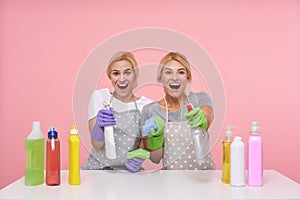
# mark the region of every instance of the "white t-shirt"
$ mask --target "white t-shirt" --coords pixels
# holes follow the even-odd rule
[[[108,102],[110,101],[112,96],[108,88],[104,88],[104,89],[95,90],[92,94],[90,98],[90,100],[88,108],[88,120],[89,120],[97,116],[99,110],[104,108],[103,102]],[[111,104],[113,108],[116,112],[122,112],[136,109],[135,102],[125,103],[115,98],[114,97],[111,103]],[[153,101],[143,96],[138,100],[136,101],[138,109],[141,111],[144,106],[149,103],[153,102]]]

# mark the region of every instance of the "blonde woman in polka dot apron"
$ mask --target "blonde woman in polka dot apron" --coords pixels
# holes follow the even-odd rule
[[[90,98],[88,113],[89,115],[89,126],[91,134],[91,142],[93,147],[88,158],[81,168],[85,170],[118,169],[126,169],[125,166],[128,151],[138,148],[141,139],[140,118],[141,120],[140,112],[143,106],[153,101],[145,97],[138,98],[133,95],[133,89],[137,86],[136,82],[138,75],[136,60],[132,54],[128,52],[120,52],[113,56],[108,65],[107,70],[107,75],[111,81],[114,88],[113,93],[110,93],[109,89],[107,88],[94,91]],[[108,159],[106,156],[104,134],[104,126],[113,126],[116,151],[117,156],[116,159]],[[105,109],[105,104],[109,102],[112,108],[110,109]]]
[[[186,86],[191,80],[191,75],[190,66],[186,58],[182,54],[170,52],[161,61],[158,70],[158,81],[162,83],[165,93],[165,98],[157,102],[150,103],[143,108],[142,115],[142,124],[144,124],[143,133],[143,142],[147,149],[151,151],[151,155],[150,159],[157,164],[162,159],[163,161],[164,169],[175,170],[198,170],[215,169],[215,163],[209,151],[209,142],[204,143],[204,147],[207,151],[204,163],[197,163],[193,145],[191,130],[191,122],[190,118],[193,117],[198,120],[199,118],[199,128],[205,131],[208,129],[213,117],[212,103],[210,98],[206,92],[195,93],[191,92],[187,95],[185,93]],[[193,105],[195,110],[188,112],[187,107],[188,102]],[[194,115],[190,114],[197,113]]]

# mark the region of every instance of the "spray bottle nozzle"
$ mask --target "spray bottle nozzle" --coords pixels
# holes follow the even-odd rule
[[[191,104],[187,104],[187,108],[188,112],[192,111],[193,109],[193,105]]]

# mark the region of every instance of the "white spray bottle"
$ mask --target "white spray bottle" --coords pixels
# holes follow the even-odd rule
[[[192,129],[192,136],[194,149],[196,160],[199,165],[206,162],[207,148],[206,150],[205,145],[207,145],[207,135],[206,131],[201,130],[199,127]],[[192,111],[193,107],[193,105],[192,104],[188,104],[187,107],[188,112]]]
[[[114,133],[113,126],[105,126],[104,129],[105,145],[106,153],[106,157],[109,159],[116,159],[116,149],[115,144]],[[106,109],[110,109],[110,103],[108,102],[104,102],[104,108]]]

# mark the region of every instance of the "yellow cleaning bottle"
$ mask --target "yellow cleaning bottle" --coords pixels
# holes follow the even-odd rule
[[[222,141],[223,149],[223,156],[222,173],[222,181],[227,184],[231,183],[230,182],[230,146],[232,142],[232,131],[229,129],[234,126],[227,126],[226,136],[223,142]]]
[[[76,127],[77,126],[72,126],[72,128],[70,132],[71,133],[69,139],[68,138],[69,148],[69,184],[72,185],[80,185],[80,140],[78,135],[78,131]]]

